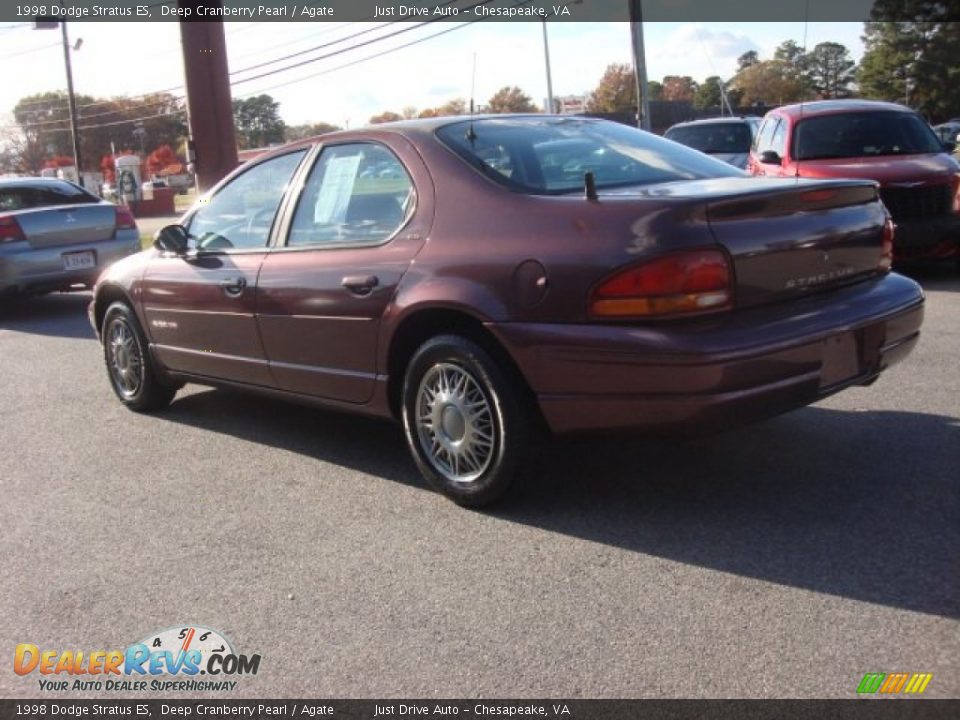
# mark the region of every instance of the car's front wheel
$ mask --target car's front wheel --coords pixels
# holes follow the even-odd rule
[[[431,338],[417,350],[407,367],[402,394],[403,423],[408,446],[422,474],[437,489],[458,504],[477,507],[489,504],[498,499],[511,485],[527,437],[527,418],[521,395],[506,373],[482,347],[467,338],[448,335]]]
[[[134,312],[125,302],[115,302],[106,311],[102,327],[102,340],[107,371],[113,390],[122,403],[131,409],[138,411],[158,410],[169,405],[178,389],[163,381],[156,372],[147,349],[147,342]]]

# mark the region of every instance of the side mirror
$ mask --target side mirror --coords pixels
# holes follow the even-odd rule
[[[956,149],[958,145],[954,142],[950,141],[946,141],[942,143],[944,150],[948,153],[953,153]]]
[[[763,164],[774,165],[782,165],[782,159],[776,151],[770,150],[766,150],[761,153],[759,157],[759,162]]]
[[[156,233],[154,241],[154,247],[162,251],[174,253],[178,255],[182,255],[186,253],[188,246],[188,240],[189,236],[187,231],[183,226],[176,224],[172,224],[162,228]]]

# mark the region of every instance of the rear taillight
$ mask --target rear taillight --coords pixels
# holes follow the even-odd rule
[[[0,216],[0,243],[19,241],[23,241],[26,239],[19,224],[15,218],[11,216]]]
[[[137,229],[136,221],[130,209],[124,206],[115,206],[115,220],[117,229]]]
[[[956,174],[954,178],[954,189],[953,212],[956,214],[960,214],[960,174]]]
[[[590,300],[590,311],[593,316],[608,318],[648,317],[722,310],[730,307],[732,303],[731,273],[727,255],[719,250],[705,250],[685,251],[662,256],[619,272],[603,281],[593,290]]]
[[[895,231],[895,225],[891,217],[888,215],[883,226],[881,252],[880,260],[878,266],[880,270],[886,271],[891,269],[893,261],[893,243]]]

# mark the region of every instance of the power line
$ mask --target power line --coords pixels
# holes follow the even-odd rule
[[[232,86],[259,79],[300,67],[348,52],[425,26],[443,20],[443,16],[405,27],[385,35],[358,43],[350,47],[334,51],[273,70],[249,77],[233,81]],[[495,0],[479,0],[481,1],[463,9],[470,10],[490,3]],[[254,66],[236,72],[243,72],[261,66]],[[304,51],[295,55],[302,55]]]

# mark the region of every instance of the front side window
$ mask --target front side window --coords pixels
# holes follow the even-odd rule
[[[787,122],[784,118],[777,126],[771,139],[769,149],[777,153],[781,158],[785,157]]]
[[[592,172],[598,189],[652,184],[680,180],[738,176],[744,174],[733,167],[688,148],[625,125],[583,118],[521,118],[487,118],[453,123],[437,129],[437,137],[466,162],[497,182],[512,189],[533,194],[560,194],[583,191],[585,173]]]
[[[188,229],[198,248],[208,250],[261,248],[266,246],[277,211],[287,188],[307,150],[301,150],[272,158],[255,165],[225,185],[196,212],[190,220]]]
[[[772,138],[775,132],[781,123],[780,117],[774,116],[769,116],[764,121],[758,133],[755,144],[755,151],[759,154],[771,149]]]
[[[414,207],[415,193],[413,182],[400,160],[384,146],[373,143],[352,143],[325,148],[311,171],[303,190],[294,215],[287,244],[291,246],[359,245],[377,245],[386,241],[405,224]]]
[[[866,111],[862,112],[847,112],[806,118],[798,123],[794,132],[794,154],[797,160],[915,154],[943,153],[943,148],[930,128],[920,117],[912,113],[895,111]]]

